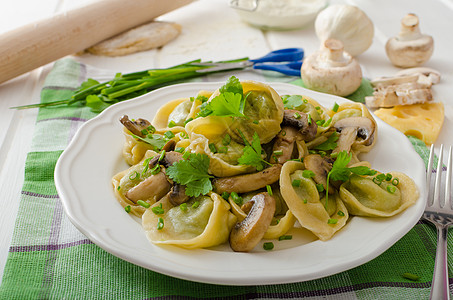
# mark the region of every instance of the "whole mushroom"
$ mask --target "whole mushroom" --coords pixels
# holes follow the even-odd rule
[[[306,87],[313,90],[340,96],[348,96],[358,89],[362,80],[362,72],[359,64],[353,57],[344,51],[342,42],[334,39],[329,39],[324,42],[323,48],[319,51],[307,57],[304,61],[301,68],[301,77]]]
[[[407,14],[401,21],[401,28],[398,36],[390,38],[387,42],[385,47],[387,55],[390,60],[395,66],[405,68],[414,67],[422,64],[429,60],[432,55],[434,47],[433,37],[421,33],[419,26],[419,18],[414,14]]]

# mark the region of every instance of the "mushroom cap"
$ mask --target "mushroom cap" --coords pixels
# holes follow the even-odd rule
[[[316,122],[309,123],[308,115],[306,113],[296,110],[289,109],[285,109],[283,119],[282,125],[285,126],[285,125],[294,127],[298,129],[302,136],[305,141],[309,141],[313,140],[316,136],[317,132],[317,126]]]
[[[275,199],[266,192],[264,192],[254,196],[250,201],[253,201],[253,205],[245,219],[234,226],[230,234],[230,238],[229,239],[231,248],[235,251],[242,252],[247,252],[252,250],[259,242],[263,237],[269,227],[275,212],[276,205],[275,203]]]
[[[311,171],[315,174],[313,180],[318,184],[322,184],[325,190],[327,186],[327,176],[331,169],[332,169],[332,165],[330,161],[318,154],[311,154],[306,156],[305,155],[303,162],[306,169]],[[329,185],[329,192],[333,192],[333,190]]]
[[[366,117],[350,117],[348,118],[341,119],[334,124],[334,126],[340,133],[340,137],[339,141],[340,141],[342,132],[344,128],[355,129],[352,131],[348,129],[348,133],[354,132],[356,134],[356,138],[354,139],[354,143],[358,143],[367,146],[372,144],[374,140],[375,127],[375,123],[370,119]],[[346,148],[350,148],[351,144],[350,146]]]

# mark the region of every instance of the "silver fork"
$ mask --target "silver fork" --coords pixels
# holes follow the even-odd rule
[[[433,279],[431,288],[430,299],[450,299],[448,279],[447,252],[447,237],[448,229],[453,223],[453,213],[451,193],[452,163],[452,147],[450,146],[448,154],[448,161],[446,167],[445,177],[443,177],[443,156],[444,148],[441,144],[438,160],[438,162],[434,184],[434,192],[431,198],[432,190],[431,176],[433,172],[434,152],[434,144],[431,147],[427,171],[427,192],[428,198],[423,218],[436,226],[437,230],[437,246]],[[444,196],[443,201],[441,198],[442,185],[444,185]]]

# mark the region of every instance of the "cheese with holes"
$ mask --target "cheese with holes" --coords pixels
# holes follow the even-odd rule
[[[396,106],[392,108],[381,108],[375,111],[375,114],[385,122],[407,135],[415,136],[426,143],[428,145],[433,144],[436,140],[441,130],[444,119],[444,107],[443,103],[439,103],[428,103],[409,105],[403,106],[405,105]]]

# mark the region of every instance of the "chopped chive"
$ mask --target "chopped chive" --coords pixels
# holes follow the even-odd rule
[[[161,170],[161,168],[159,164],[158,164],[153,168],[151,170],[151,174],[154,175],[158,174]]]
[[[129,177],[130,180],[136,180],[140,178],[140,174],[136,171],[134,171]]]
[[[323,125],[323,127],[326,127],[330,125],[332,121],[332,118],[329,118]]]
[[[141,134],[145,136],[149,134],[147,133],[149,133],[147,129],[143,129],[139,132],[141,132]]]
[[[174,132],[168,131],[164,133],[164,137],[168,138],[166,139],[170,139],[176,136],[174,135],[176,134],[172,133]]]
[[[121,188],[121,186],[118,186],[117,188],[118,192]]]
[[[183,155],[183,159],[188,159],[190,156],[190,152],[184,152]]]
[[[332,111],[337,112],[339,108],[339,106],[335,101],[334,107],[333,105]]]
[[[319,126],[323,126],[326,121],[324,120],[319,120],[315,122],[317,123],[316,124]]]
[[[228,200],[229,196],[230,196],[228,192],[223,192],[221,196],[222,196],[223,199]]]
[[[156,129],[153,125],[149,125],[146,129],[148,132],[149,133],[153,134],[154,132],[155,134]]]
[[[181,205],[179,206],[182,211],[187,211],[187,203],[181,203],[183,204],[179,204]]]
[[[396,176],[392,181],[392,183],[395,187],[396,186],[399,184],[399,180]]]
[[[325,190],[323,185],[321,184],[316,184],[316,189],[317,187],[318,192],[323,192]]]
[[[131,211],[131,207],[132,206],[128,205],[123,209],[128,213],[132,212]]]
[[[263,249],[267,251],[272,250],[274,248],[274,244],[271,242],[265,242],[263,245]]]
[[[192,205],[192,208],[196,208],[199,207],[200,203],[199,201],[195,201]]]
[[[178,125],[174,122],[176,121],[171,120],[168,125],[169,129],[170,128],[177,126]]]
[[[327,223],[330,224],[335,224],[339,221],[337,220],[339,219],[332,218],[328,219]]]
[[[286,131],[282,130],[280,134],[283,136],[286,136]]]
[[[176,147],[174,151],[181,153],[183,153],[185,150],[185,148],[183,147]]]
[[[225,135],[222,140],[222,144],[225,146],[228,146],[231,142],[231,136],[229,134],[225,134]]]
[[[341,216],[345,216],[344,212],[340,211],[339,212],[338,210],[337,215]]]
[[[162,203],[160,203],[159,206],[156,206],[152,207],[152,212],[157,215],[162,214],[164,213],[164,209],[162,207]]]
[[[387,186],[387,190],[389,193],[394,194],[396,191],[396,187],[392,185],[388,185],[390,186]]]
[[[316,106],[315,108],[316,110],[320,110],[322,108],[320,106]]]
[[[415,281],[421,280],[419,279],[421,278],[417,275],[411,273],[405,272],[407,273],[403,273],[402,276],[403,277],[410,280]]]
[[[282,235],[284,236],[280,236],[278,239],[279,241],[286,240],[290,240],[292,239],[292,235]]]
[[[301,183],[301,180],[297,179],[294,179],[292,182],[292,186],[296,187],[300,187]]]
[[[307,121],[308,125],[311,125],[312,123],[312,119],[310,114],[307,114]]]
[[[187,133],[185,132],[181,132],[180,135],[181,138],[184,139],[189,139],[189,137]]]
[[[164,227],[164,222],[163,218],[159,217],[158,219],[157,228],[158,230],[162,230]]]
[[[184,126],[188,125],[186,124],[193,120],[192,116],[191,118],[188,118],[188,119],[184,121]]]
[[[254,124],[259,124],[259,121],[258,120],[254,120],[253,123]]]
[[[216,144],[210,143],[208,146],[210,150],[212,153],[216,153],[218,152],[216,146],[214,145]]]
[[[145,208],[149,208],[150,206],[150,204],[142,200],[139,200],[138,199],[137,204]]]
[[[158,160],[159,162],[162,161],[165,156],[166,151],[164,150],[163,149]]]
[[[273,194],[272,189],[270,185],[266,185],[266,189],[268,194],[271,196],[273,196]]]
[[[295,112],[293,116],[294,116],[295,119],[297,119],[301,118],[301,115],[297,112]]]
[[[274,155],[279,156],[283,155],[283,151],[281,150],[275,150],[273,153]]]
[[[305,198],[303,201],[304,204],[307,204],[308,202],[307,198],[306,200]]]
[[[315,173],[313,171],[309,170],[305,169],[307,170],[303,170],[302,175],[305,178],[311,178],[315,176]]]
[[[385,179],[387,181],[391,181],[392,179],[392,174],[388,173],[387,172]]]
[[[308,103],[308,100],[307,99],[303,99],[304,104],[305,103]]]
[[[231,194],[230,195],[234,202],[239,205],[242,205],[242,201],[243,201],[242,197],[241,197],[235,192],[231,192]]]
[[[218,152],[221,153],[227,154],[228,152],[228,147],[224,146],[220,147],[218,150]]]

